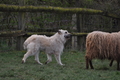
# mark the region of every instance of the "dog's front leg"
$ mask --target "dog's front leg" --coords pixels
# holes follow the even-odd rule
[[[37,63],[43,65],[39,60],[39,52],[35,54],[35,61],[37,61]]]
[[[47,54],[47,61],[44,63],[46,64],[50,63],[52,60],[51,54]]]
[[[59,53],[54,55],[56,59],[56,61],[59,63],[57,64],[64,65],[66,64],[62,64],[61,59],[61,54]]]

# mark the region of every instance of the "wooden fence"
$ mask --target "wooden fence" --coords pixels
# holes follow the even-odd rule
[[[71,24],[66,26],[69,26],[67,27],[58,27],[57,29],[61,28],[65,29],[70,30],[73,36],[69,45],[69,46],[73,46],[70,48],[75,49],[77,49],[76,48],[81,50],[85,50],[85,38],[88,33],[94,30],[100,30],[112,32],[113,31],[119,31],[120,29],[118,26],[119,24],[120,26],[119,21],[120,17],[114,14],[103,12],[105,11],[91,9],[81,8],[68,8],[56,7],[46,6],[24,6],[24,3],[20,2],[23,0],[18,0],[20,1],[19,4],[21,6],[14,5],[10,5],[0,4],[0,12],[13,12],[18,13],[17,17],[18,21],[18,23],[15,31],[11,30],[5,31],[5,30],[0,32],[0,37],[16,37],[16,48],[17,50],[21,50],[23,49],[22,45],[24,41],[25,38],[23,37],[27,36],[27,37],[33,34],[42,34],[47,35],[49,36],[54,34],[56,32],[54,31],[50,32],[46,30],[45,31],[41,31],[46,27],[39,28],[40,29],[35,28],[31,28],[33,29],[37,29],[37,32],[36,32],[29,30],[28,31],[29,25],[27,28],[26,25],[25,20],[26,12],[29,12],[29,14],[41,13],[43,13],[42,15],[48,13],[46,14],[56,13],[58,15],[64,15],[66,14],[72,18],[68,18],[72,21],[68,22]],[[53,25],[58,24],[59,23],[60,25],[62,21],[58,21],[58,22],[54,20],[55,23],[51,23],[53,24],[51,28],[50,26],[50,29],[53,29]],[[114,24],[113,20],[117,21],[117,27],[114,28],[113,24]],[[48,27],[48,25],[43,25],[44,23],[48,23],[44,21],[42,25]],[[94,19],[97,15],[98,22],[95,18],[95,21]],[[97,21],[97,24],[93,26],[94,22],[95,24]],[[101,21],[105,21],[106,23],[102,24],[104,23]],[[107,28],[102,26],[108,26]],[[72,24],[73,26],[69,28]],[[32,23],[35,23],[33,20]],[[40,32],[39,31],[38,33],[39,29],[41,30]],[[51,24],[49,21],[49,25]],[[33,26],[36,24],[32,24]],[[40,17],[41,14],[39,14]],[[31,23],[30,20],[29,23]],[[52,16],[55,14],[51,15]],[[111,18],[106,18],[109,17]],[[111,24],[108,23],[110,22]],[[69,23],[64,23],[67,24]],[[70,20],[66,20],[68,21]],[[59,25],[55,25],[57,26]],[[60,26],[62,26],[61,24]],[[89,24],[89,28],[88,26]],[[31,12],[33,13],[30,13]],[[60,13],[62,14],[59,14]],[[107,25],[106,24],[107,22]]]

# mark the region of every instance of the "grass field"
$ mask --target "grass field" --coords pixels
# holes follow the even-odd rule
[[[84,58],[85,52],[73,51],[71,51],[65,50],[62,56],[62,63],[66,64],[64,65],[66,66],[61,66],[56,63],[56,61],[53,55],[53,61],[50,63],[46,65],[41,65],[37,64],[34,60],[34,57],[32,56],[28,58],[26,63],[24,64],[21,63],[22,58],[25,52],[26,51],[20,51],[2,52],[0,54],[0,80],[119,80],[120,78],[120,72],[116,70],[116,63],[115,61],[112,67],[109,67],[109,62],[111,61],[105,60],[103,61],[95,59],[94,61],[93,59],[93,65],[95,68],[94,70],[90,69],[86,70],[85,67],[85,60]],[[43,53],[42,52],[40,56],[40,60],[43,64],[46,60],[46,55]]]

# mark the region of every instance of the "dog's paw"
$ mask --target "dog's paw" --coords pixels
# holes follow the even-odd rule
[[[61,66],[65,66],[65,64],[60,64]]]
[[[43,65],[43,63],[39,63],[37,64]]]
[[[48,64],[48,62],[45,62],[45,64]]]
[[[23,61],[22,59],[22,64],[25,63],[24,59]]]

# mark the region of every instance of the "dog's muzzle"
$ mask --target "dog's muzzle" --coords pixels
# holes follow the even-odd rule
[[[72,35],[71,34],[67,34],[63,36],[67,39],[70,39]]]

